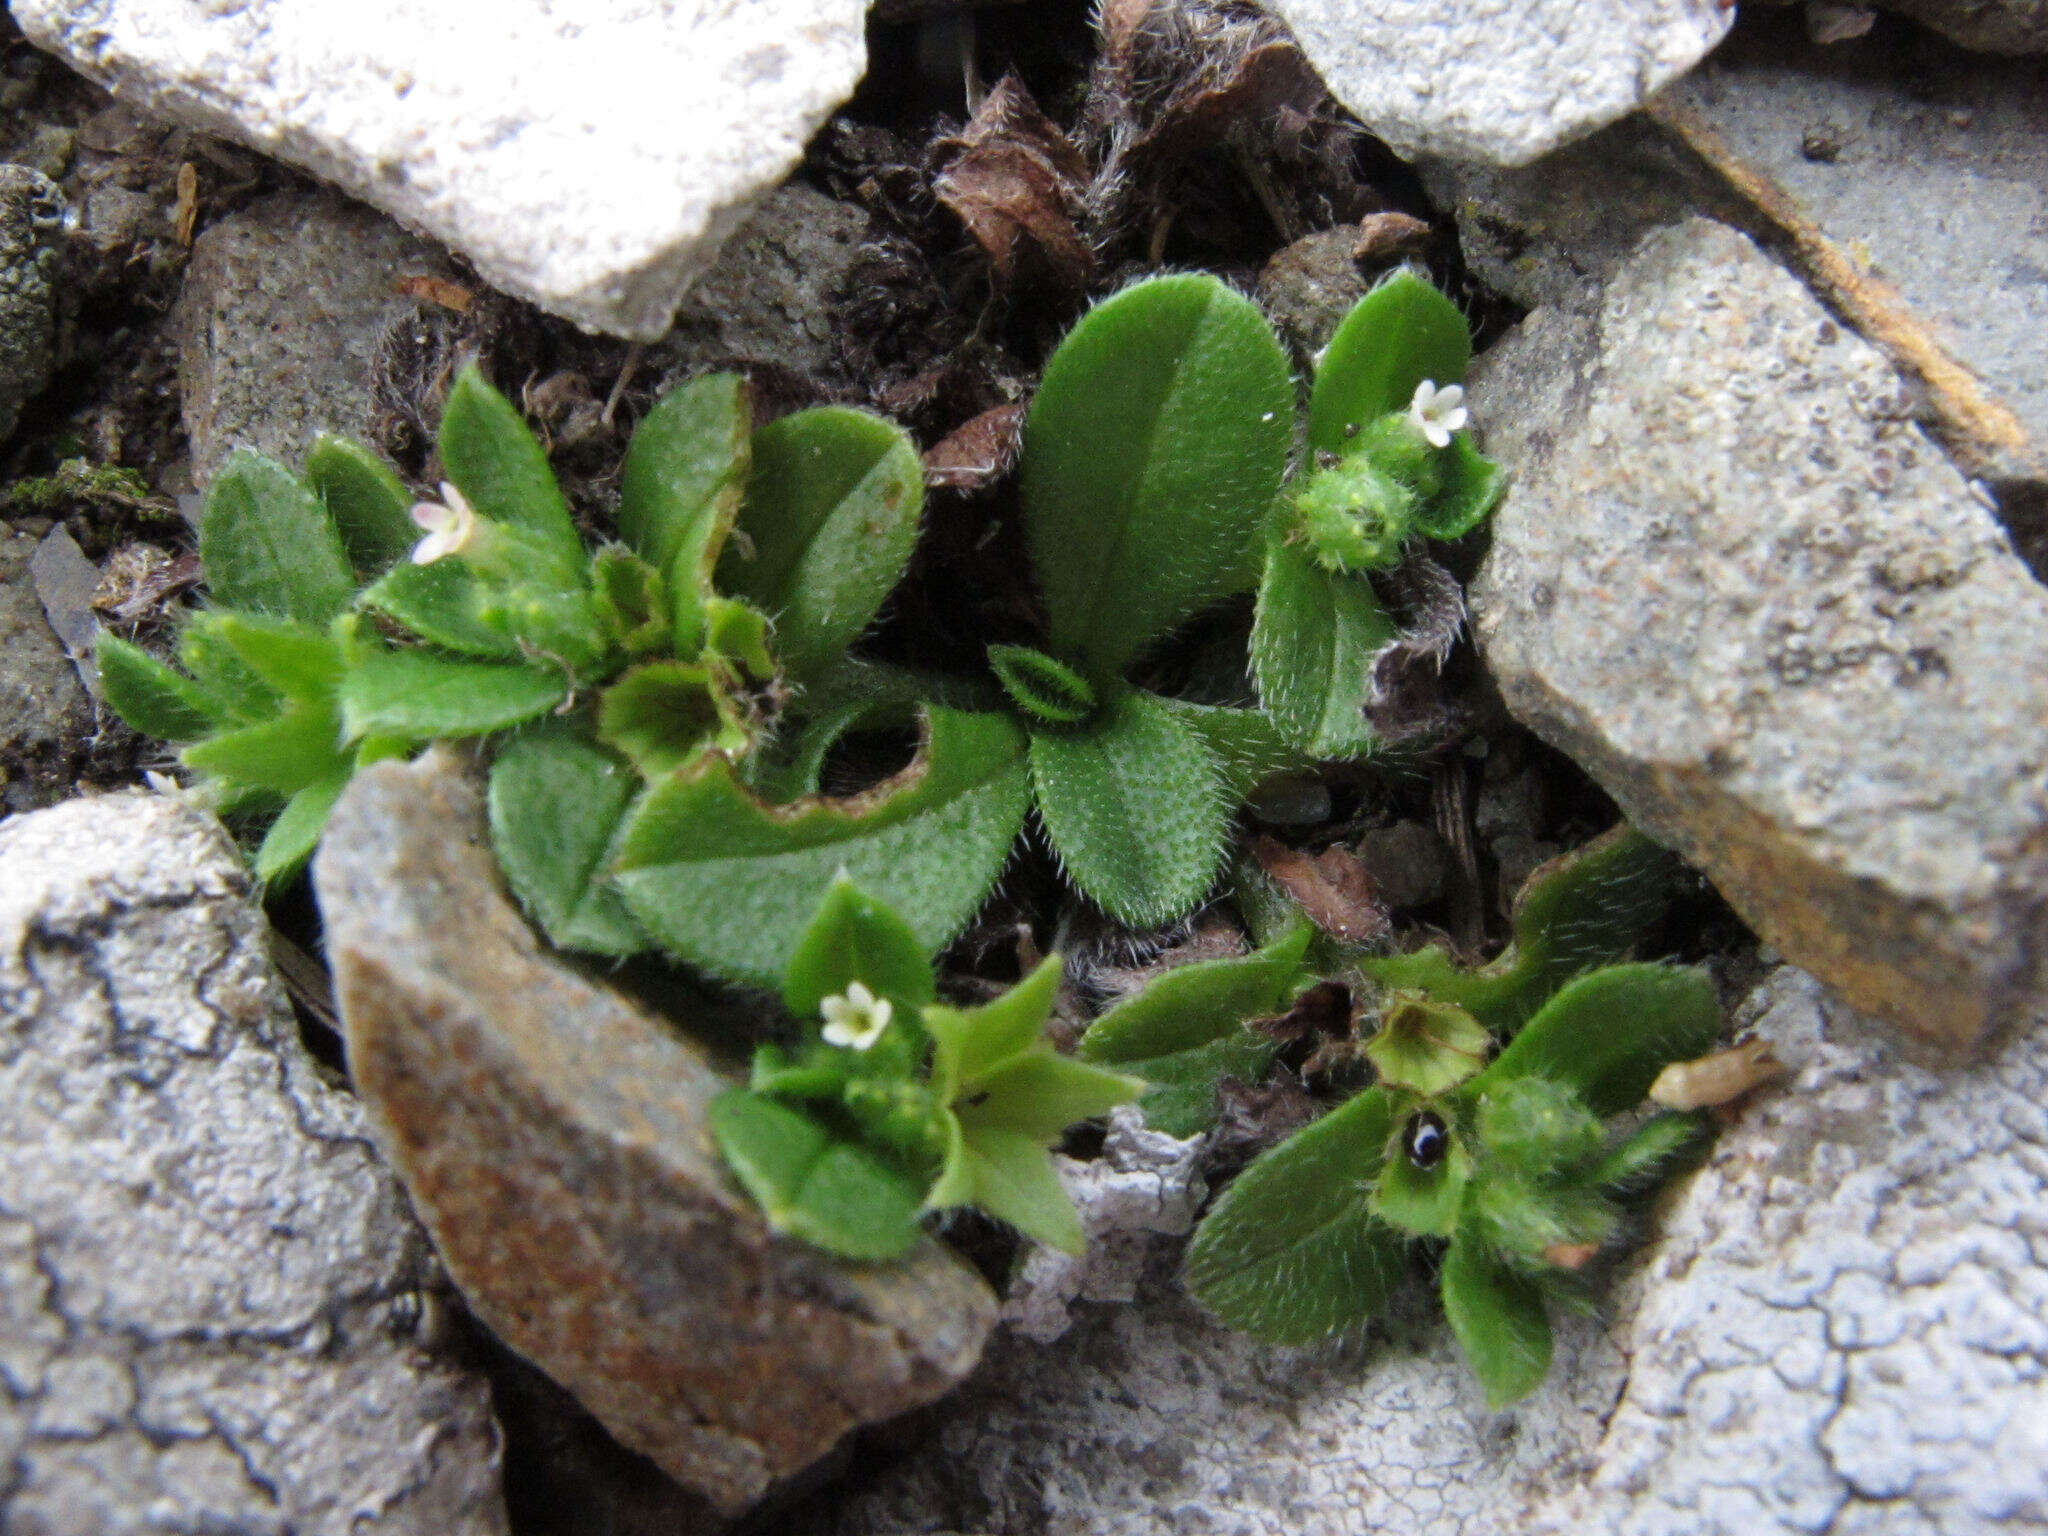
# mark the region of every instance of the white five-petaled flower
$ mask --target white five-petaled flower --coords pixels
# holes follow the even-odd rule
[[[876,997],[862,982],[853,981],[844,995],[827,996],[820,1004],[820,1011],[825,1021],[822,1036],[826,1043],[863,1052],[871,1047],[889,1025],[892,1015],[892,1005],[888,1000]]]
[[[454,485],[444,481],[440,487],[442,502],[417,502],[410,510],[411,520],[426,534],[414,546],[410,557],[414,564],[425,565],[450,555],[461,554],[475,535],[479,522],[477,514]]]
[[[1432,381],[1424,379],[1416,388],[1408,413],[1411,421],[1423,434],[1432,447],[1441,449],[1449,445],[1453,433],[1464,427],[1470,416],[1463,403],[1465,392],[1462,386],[1454,384],[1440,388]]]

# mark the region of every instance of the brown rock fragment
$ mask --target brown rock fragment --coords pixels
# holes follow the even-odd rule
[[[705,1127],[705,1107],[732,1082],[673,1028],[547,955],[500,887],[484,837],[479,791],[452,756],[435,753],[415,764],[384,763],[358,776],[336,809],[315,868],[352,1070],[376,1131],[473,1310],[507,1342],[568,1388],[622,1441],[731,1514],[826,1453],[852,1428],[932,1401],[972,1369],[994,1317],[994,1297],[965,1263],[931,1240],[894,1265],[852,1266],[772,1232],[726,1174]]]

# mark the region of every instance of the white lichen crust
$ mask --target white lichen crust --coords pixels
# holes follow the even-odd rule
[[[368,1145],[354,1099],[320,1079],[269,967],[263,919],[237,853],[214,820],[167,797],[126,795],[70,802],[0,824],[0,1340],[0,1531],[50,1536],[125,1536],[205,1530],[267,1536],[500,1536],[499,1436],[485,1382],[435,1345],[422,1321],[439,1314],[432,1256],[396,1182]]]

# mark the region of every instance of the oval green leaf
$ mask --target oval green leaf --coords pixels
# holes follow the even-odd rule
[[[633,954],[650,947],[609,885],[609,852],[639,782],[631,770],[570,727],[552,722],[507,743],[497,754],[490,770],[487,805],[493,847],[511,890],[555,946],[616,957]]]
[[[333,518],[320,498],[282,466],[251,450],[239,449],[231,453],[209,489],[201,516],[198,545],[212,597],[218,605],[324,626],[347,606],[357,585]]]
[[[1405,267],[1386,278],[1351,309],[1321,356],[1311,391],[1308,440],[1314,450],[1343,454],[1359,430],[1377,418],[1409,407],[1418,384],[1427,379],[1443,386],[1463,380],[1471,355],[1469,329],[1456,306],[1423,277]]]
[[[721,588],[748,599],[772,617],[774,652],[793,679],[809,679],[834,662],[868,626],[901,577],[915,542],[923,497],[922,464],[915,447],[901,428],[879,416],[847,407],[827,406],[795,413],[757,431],[752,440],[752,466],[736,527],[741,536],[728,542],[716,570]]]
[[[1027,539],[1049,614],[1051,649],[1075,661],[1100,689],[1113,684],[1142,649],[1209,603],[1254,583],[1261,530],[1286,468],[1293,432],[1294,394],[1285,354],[1259,309],[1212,276],[1193,274],[1150,279],[1125,290],[1085,315],[1050,359],[1024,428],[1021,485]]]
[[[1383,1311],[1404,1268],[1405,1238],[1370,1212],[1369,1196],[1394,1127],[1394,1109],[1386,1093],[1370,1088],[1256,1159],[1227,1190],[1200,1225],[1187,1253],[1186,1276],[1190,1291],[1226,1324],[1275,1343],[1308,1344],[1356,1326]]]
[[[361,579],[370,579],[406,558],[422,533],[409,517],[414,498],[388,465],[360,444],[323,433],[319,435],[304,462],[304,480],[323,503],[334,522],[347,555]]]
[[[752,413],[745,382],[738,374],[720,373],[697,378],[665,395],[635,429],[620,475],[619,529],[624,541],[668,580],[678,654],[692,656],[703,642],[703,602],[712,594],[711,578],[736,515],[748,475]]]
[[[1250,652],[1263,706],[1292,744],[1316,759],[1357,757],[1371,751],[1378,741],[1363,713],[1370,691],[1373,660],[1396,635],[1396,626],[1366,580],[1357,575],[1322,570],[1304,548],[1276,538],[1269,542],[1265,572],[1258,596]]]
[[[584,551],[567,504],[541,445],[511,402],[487,383],[473,365],[459,372],[445,405],[437,440],[445,472],[478,514],[533,534],[552,562],[552,570],[541,574],[563,582],[575,579],[584,565]]]
[[[1031,741],[1031,767],[1041,820],[1068,876],[1078,888],[1120,921],[1142,926],[1171,920],[1194,908],[1211,886],[1225,850],[1229,811],[1216,765],[1195,730],[1149,695],[1128,691],[1082,732],[1035,731]]]

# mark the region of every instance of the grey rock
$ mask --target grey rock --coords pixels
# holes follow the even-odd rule
[[[51,630],[65,650],[87,692],[97,698],[100,692],[94,655],[101,626],[92,604],[101,582],[101,573],[60,523],[41,540],[29,562],[31,579]]]
[[[1260,273],[1255,292],[1257,300],[1301,361],[1311,359],[1326,345],[1346,313],[1372,286],[1352,255],[1359,239],[1355,226],[1340,226],[1309,234],[1274,253]]]
[[[1162,1266],[1133,1307],[1094,1310],[1059,1344],[1039,1349],[1006,1335],[923,1446],[799,1529],[801,1536],[866,1536],[947,1528],[1099,1536],[1530,1536],[1811,1536],[1982,1536],[2048,1526],[2048,1223],[2048,1030],[2018,1036],[1985,1065],[1942,1073],[1909,1061],[1891,1032],[1841,1006],[1807,975],[1784,969],[1758,989],[1736,1020],[1772,1041],[1794,1075],[1756,1098],[1720,1136],[1702,1172],[1658,1202],[1655,1238],[1607,1301],[1607,1318],[1564,1325],[1550,1380],[1508,1412],[1488,1414],[1439,1321],[1420,1308],[1368,1344],[1284,1351],[1223,1333],[1180,1298]]]
[[[1514,479],[1472,596],[1476,631],[1510,709],[1593,774],[1638,824],[1698,865],[1767,942],[1868,1011],[1963,1048],[2039,1005],[2048,873],[2048,601],[1971,485],[1909,419],[1906,392],[1886,362],[1743,236],[1703,219],[1652,234],[1607,284],[1596,310],[1540,310],[1491,355],[1475,381],[1473,415]]]
[[[0,792],[7,810],[21,811],[49,802],[62,794],[93,730],[93,709],[71,660],[50,627],[30,569],[40,540],[24,527],[0,527]]]
[[[1142,1113],[1131,1105],[1113,1110],[1100,1156],[1084,1161],[1055,1156],[1056,1170],[1080,1217],[1085,1251],[1076,1257],[1035,1243],[1021,1262],[1005,1294],[1002,1319],[1007,1327],[1042,1345],[1060,1337],[1072,1326],[1074,1302],[1128,1302],[1134,1299],[1156,1245],[1154,1238],[1188,1233],[1208,1192],[1199,1170],[1206,1139],[1178,1138],[1146,1128]]]
[[[288,160],[465,254],[490,284],[585,326],[650,341],[665,332],[678,300],[756,199],[788,174],[824,117],[850,95],[865,67],[864,0],[681,0],[655,5],[579,0],[509,8],[489,0],[419,6],[410,0],[361,0],[345,12],[283,0],[214,5],[184,0],[14,0],[12,12],[23,33],[136,107]]]
[[[234,447],[252,447],[294,468],[322,431],[366,440],[374,417],[373,363],[386,328],[414,306],[396,287],[401,277],[442,273],[445,259],[376,211],[332,194],[287,192],[258,201],[206,229],[198,238],[174,318],[179,343],[182,407],[197,483],[207,485]]]
[[[727,1174],[706,1125],[708,1103],[735,1082],[679,1030],[548,956],[501,888],[485,834],[480,792],[451,753],[434,752],[413,765],[387,761],[357,775],[332,814],[314,869],[353,1073],[380,1143],[402,1174],[455,1280],[483,1322],[574,1394],[620,1440],[731,1515],[824,1456],[853,1428],[931,1402],[974,1366],[996,1314],[993,1294],[964,1262],[930,1238],[892,1265],[851,1265],[774,1232]]]
[[[1820,282],[1875,340],[1894,334],[1904,362],[1922,372],[1978,470],[1995,479],[2048,480],[2048,241],[2048,104],[2039,61],[1966,58],[1929,40],[1876,59],[1840,56],[1821,49],[1765,47],[1761,41],[1718,56],[1675,89],[1664,106],[1671,120],[1732,178],[1755,189],[1770,217],[1808,251]],[[2048,2],[2028,6],[2048,48]]]
[[[1728,30],[1734,11],[1717,0],[1530,0],[1513,6],[1475,0],[1274,0],[1269,8],[1288,24],[1335,97],[1399,152],[1503,164],[1521,164],[1620,117],[1697,62]]]
[[[305,1050],[264,954],[265,923],[237,853],[216,822],[170,797],[126,795],[71,802],[0,824],[0,1261],[0,1530],[48,1536],[140,1536],[198,1531],[346,1536],[366,1530],[422,1536],[496,1536],[504,1531],[497,1434],[484,1382],[417,1332],[438,1285],[426,1239],[364,1135],[356,1101],[324,1081]]]
[[[1967,48],[2003,54],[2032,54],[2048,51],[2048,0],[1882,0],[1884,8],[1925,24]]]
[[[1640,114],[1519,170],[1425,161],[1424,184],[1457,217],[1464,254],[1485,281],[1527,306],[1575,302],[1652,230],[1701,214],[1744,229],[1780,250],[1841,315],[1908,372],[1926,393],[1924,412],[1971,472],[2001,483],[2048,484],[2048,352],[2037,341],[2048,325],[2048,102],[2037,63],[1964,57],[1935,38],[1907,39],[1888,51],[1814,47],[1787,19],[1763,15]]]
[[[57,266],[64,205],[61,190],[41,172],[22,165],[0,164],[0,443],[13,433],[21,406],[47,386],[55,362]]]
[[[1535,1504],[1520,1530],[1576,1536],[1766,1536],[1827,1530],[1847,1536],[1958,1536],[2048,1529],[2048,1075],[2048,1031],[2032,1021],[1982,1066],[1942,1072],[1910,1060],[1890,1033],[1838,1003],[1810,977],[1786,968],[1760,986],[1737,1020],[1773,1044],[1794,1075],[1747,1107],[1667,1213],[1661,1238],[1618,1302],[1631,1369],[1585,1480]]]
[[[774,190],[740,226],[676,313],[674,328],[663,346],[679,353],[678,374],[738,362],[771,363],[828,386],[845,380],[834,316],[840,310],[869,224],[866,212],[797,182]]]

